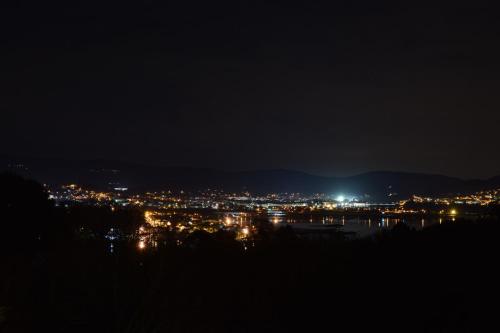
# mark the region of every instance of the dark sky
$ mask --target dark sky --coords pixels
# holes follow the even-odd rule
[[[12,1],[0,4],[0,113],[0,153],[85,159],[102,158],[165,165],[182,165],[228,169],[287,168],[327,175],[349,175],[370,170],[395,170],[439,173],[463,177],[489,177],[500,173],[499,135],[500,113],[500,17],[497,2],[381,1],[267,1],[263,4],[235,0],[223,3],[208,1],[138,1],[134,3],[97,1],[34,2]]]

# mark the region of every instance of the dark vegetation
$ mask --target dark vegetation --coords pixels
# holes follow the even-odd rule
[[[194,246],[165,246],[153,251],[138,251],[134,243],[120,242],[113,253],[109,253],[109,244],[100,237],[89,239],[75,236],[75,231],[84,226],[96,234],[104,233],[109,226],[127,220],[131,225],[140,221],[133,211],[115,220],[109,212],[75,208],[77,212],[53,207],[41,185],[12,175],[1,175],[1,218],[0,331],[5,332],[201,332],[375,331],[414,332],[494,332],[497,324],[499,223],[496,217],[474,222],[459,221],[430,227],[418,232],[401,223],[390,231],[370,239],[354,241],[305,241],[296,237],[290,229],[274,229],[262,222],[254,246],[245,251],[229,232],[195,233],[186,243]]]

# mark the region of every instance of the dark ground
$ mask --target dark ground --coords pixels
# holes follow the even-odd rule
[[[3,253],[1,282],[2,328],[4,332],[22,332],[46,329],[55,332],[86,332],[91,331],[114,332],[282,332],[298,330],[309,331],[336,331],[378,329],[408,332],[468,332],[491,331],[497,310],[498,292],[498,221],[439,225],[417,233],[401,227],[376,240],[349,242],[305,242],[284,237],[268,243],[258,244],[247,252],[209,240],[194,249],[173,247],[142,253],[125,244],[116,248],[115,254],[109,254],[106,244],[77,242],[41,252],[36,255]]]

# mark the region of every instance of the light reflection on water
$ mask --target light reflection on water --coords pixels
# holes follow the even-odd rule
[[[340,217],[326,216],[320,216],[316,217],[310,216],[306,216],[300,219],[295,218],[279,217],[271,216],[268,220],[274,224],[283,226],[288,225],[298,230],[302,228],[307,228],[308,225],[312,227],[314,225],[338,225],[340,230],[347,232],[354,233],[359,237],[369,236],[385,229],[389,229],[400,223],[404,223],[411,228],[418,230],[428,227],[434,224],[439,224],[443,223],[443,218],[422,218],[410,217],[405,219],[392,217],[370,218],[357,217],[347,218],[344,216]]]
[[[401,223],[405,224],[411,228],[418,230],[428,227],[434,224],[440,224],[446,221],[454,221],[456,218],[432,218],[410,217],[401,218],[395,217],[366,217],[317,215],[289,216],[284,215],[269,215],[266,219],[277,228],[288,225],[292,227],[298,234],[305,232],[321,233],[323,231],[330,232],[334,229],[348,233],[350,238],[361,238],[373,235],[383,230],[387,230]],[[228,228],[232,230],[239,230],[245,238],[249,235],[253,227],[254,221],[258,218],[249,214],[230,213],[222,215],[215,223],[220,223],[220,228]],[[141,226],[137,231],[137,237],[134,241],[134,246],[137,251],[143,252],[156,249],[162,244],[166,244],[166,239],[158,238],[158,234]],[[114,238],[106,237],[110,241],[108,251],[111,254],[117,252],[117,243],[114,243]],[[174,239],[175,245],[181,246],[184,238],[181,235],[180,239]],[[184,232],[184,237],[189,233],[190,232]],[[245,243],[245,249],[248,247]]]
[[[446,220],[442,218],[432,218],[408,217],[404,218],[392,217],[385,217],[376,218],[368,217],[348,217],[344,216],[338,217],[326,215],[327,216],[321,216],[306,215],[302,217],[292,217],[284,215],[270,215],[267,220],[277,227],[282,226],[289,225],[293,228],[294,227],[324,225],[338,225],[341,230],[348,232],[354,232],[362,236],[368,235],[384,229],[389,229],[400,223],[404,223],[411,228],[418,230],[436,224],[440,224]],[[248,215],[243,219],[238,219],[240,226],[249,226],[253,224],[253,218]],[[454,217],[445,221],[455,221]]]

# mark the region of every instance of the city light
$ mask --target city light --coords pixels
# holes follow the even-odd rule
[[[152,227],[164,227],[165,225],[165,223],[160,219],[159,219],[155,213],[150,211],[146,211],[144,214],[145,222]]]
[[[229,228],[236,233],[236,239],[245,242],[254,237],[252,223],[258,219],[265,219],[276,227],[289,225],[294,228],[299,228],[300,221],[313,224],[322,218],[322,224],[333,224],[337,217],[339,225],[348,226],[353,223],[346,218],[339,218],[334,214],[354,214],[368,217],[367,224],[370,229],[374,225],[379,225],[378,220],[372,220],[374,215],[384,217],[381,226],[392,227],[391,221],[407,218],[419,221],[419,229],[433,224],[433,219],[421,219],[428,214],[437,214],[436,223],[445,223],[445,215],[450,220],[469,214],[469,206],[475,210],[479,207],[494,204],[500,204],[500,189],[437,197],[417,195],[413,195],[390,202],[380,203],[372,201],[367,196],[362,200],[355,199],[359,194],[348,192],[306,194],[302,193],[272,193],[261,195],[254,195],[244,192],[226,192],[222,190],[207,190],[191,193],[167,191],[137,193],[123,192],[101,192],[84,188],[76,183],[49,190],[49,195],[62,206],[85,204],[98,207],[107,207],[117,214],[123,210],[133,209],[141,212],[143,219],[133,234],[128,235],[118,228],[110,230],[105,236],[109,241],[120,241],[132,238],[137,249],[154,248],[154,244],[164,244],[165,232],[171,233],[176,240],[181,241],[197,230],[212,233]]]

